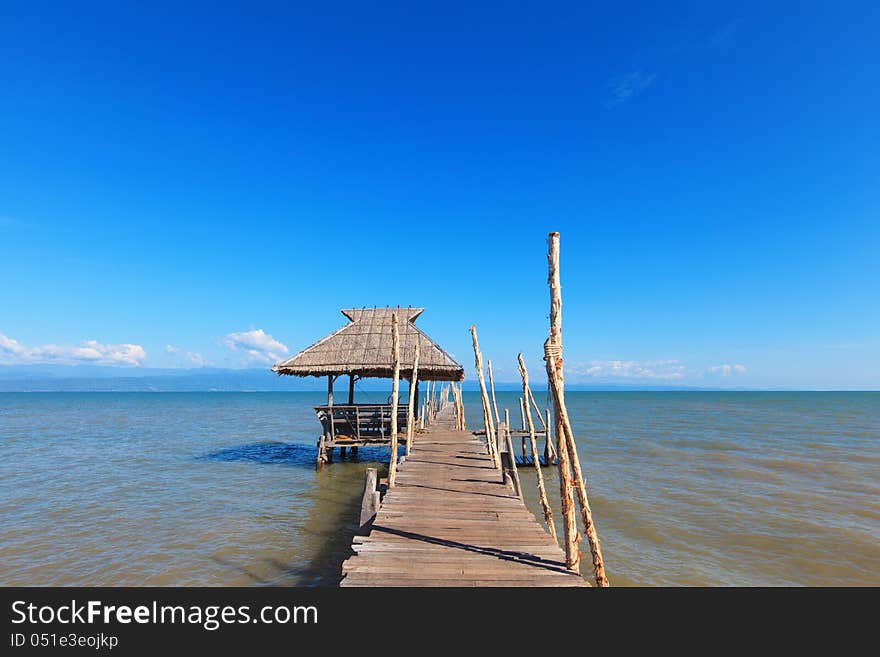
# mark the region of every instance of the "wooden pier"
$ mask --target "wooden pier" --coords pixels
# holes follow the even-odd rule
[[[578,573],[566,569],[564,553],[551,536],[538,522],[512,487],[504,482],[503,475],[487,452],[486,443],[471,432],[455,430],[454,410],[448,406],[440,411],[427,431],[419,435],[410,454],[398,467],[394,487],[387,492],[366,536],[355,536],[352,547],[357,554],[344,562],[341,586],[439,586],[468,587],[479,586],[580,587],[589,585]]]

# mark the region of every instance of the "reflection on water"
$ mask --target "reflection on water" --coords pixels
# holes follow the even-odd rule
[[[310,406],[322,401],[321,393],[96,393],[0,394],[0,515],[0,585],[334,585],[356,528],[364,468],[387,465],[388,449],[362,447],[357,459],[338,460],[320,473],[313,469],[319,425]],[[613,584],[880,584],[880,393],[567,393],[609,571]],[[531,509],[540,517],[531,467],[520,472]],[[478,394],[464,393],[471,428],[480,418]],[[543,469],[555,504],[559,489],[553,468]],[[518,410],[516,394],[498,392],[499,405]]]

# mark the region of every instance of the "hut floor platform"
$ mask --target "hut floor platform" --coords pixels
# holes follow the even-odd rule
[[[396,486],[387,492],[368,535],[355,537],[352,547],[357,554],[344,561],[342,587],[398,586],[429,587],[442,586],[573,587],[590,586],[581,576],[564,568],[564,553],[507,484],[503,484],[501,472],[495,468],[483,442],[470,432],[454,430],[452,412],[451,408],[441,411],[427,432],[416,435],[412,452],[398,468]]]

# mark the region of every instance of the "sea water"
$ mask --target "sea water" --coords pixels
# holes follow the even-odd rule
[[[321,428],[311,407],[324,401],[321,393],[2,393],[0,402],[0,585],[334,585],[356,529],[365,468],[387,466],[388,448],[362,448],[356,461],[339,459],[319,473],[315,471],[316,440]],[[567,400],[610,579],[614,585],[880,585],[880,393],[746,392],[567,392]],[[533,467],[520,470],[528,505],[540,520]],[[469,428],[480,428],[479,395],[465,392]],[[499,391],[498,402],[519,425],[518,394]],[[553,468],[543,469],[558,522],[558,481]]]

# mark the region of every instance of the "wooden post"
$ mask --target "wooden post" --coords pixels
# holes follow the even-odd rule
[[[496,469],[500,464],[494,443],[495,439],[495,429],[492,417],[492,413],[483,373],[483,363],[478,341],[476,327],[472,324],[470,329],[475,357],[475,367],[480,388],[486,434],[488,453],[492,456]]]
[[[419,363],[420,351],[420,346],[417,341],[415,348],[415,352],[412,373],[410,380],[407,421],[406,446],[405,452],[408,457],[412,447],[412,443],[415,429],[414,424],[414,416],[415,394]]]
[[[335,420],[333,408],[333,384],[336,376],[332,375],[328,375],[328,399],[327,406],[328,404],[329,436],[330,441],[335,441]],[[332,459],[332,452],[333,448],[331,447],[327,453],[328,455],[327,461],[330,462]]]
[[[466,430],[465,408],[463,402],[463,394],[462,385],[460,382],[456,389],[456,403],[458,407],[459,413],[459,430],[464,431]]]
[[[515,457],[510,430],[509,411],[505,408],[504,417],[505,415],[504,426],[504,436],[510,460],[510,473],[516,494],[521,500],[523,497],[522,488],[518,473],[518,469],[515,461]]]
[[[519,397],[519,402],[521,418],[521,430],[525,431],[527,426],[526,424],[524,404],[523,397]]]
[[[318,449],[316,461],[316,470],[322,470],[324,466],[327,461],[327,455],[325,443],[325,435],[322,433],[318,440]]]
[[[463,390],[462,383],[460,383],[458,389],[458,396],[460,408],[461,418],[461,430],[466,431],[467,429],[466,419],[465,408],[463,401]]]
[[[529,403],[523,403],[528,430],[531,452],[535,467],[540,500],[545,519],[550,533],[558,544],[558,539],[552,515],[552,509],[547,495],[537,448],[537,443],[534,424]],[[531,393],[527,371],[522,353],[517,356],[522,379],[523,397],[526,401]]]
[[[359,524],[362,529],[374,518],[379,508],[380,494],[377,488],[377,470],[374,468],[368,468],[365,472],[365,477],[362,501]]]
[[[544,414],[538,406],[533,394],[530,390],[530,395],[529,395],[533,408],[535,409],[536,415],[541,425],[544,430],[551,426],[549,419],[545,422],[544,418]],[[548,419],[549,417],[549,409],[547,409],[548,415]]]
[[[606,587],[610,585],[606,575],[599,539],[593,520],[571,426],[564,399],[563,350],[561,323],[562,302],[559,269],[559,232],[550,232],[549,237],[548,264],[551,302],[550,309],[550,334],[544,346],[548,378],[552,393],[557,437],[557,457],[559,464],[563,511],[566,521],[566,564],[572,567],[569,561],[572,539],[577,540],[576,532],[570,537],[570,522],[573,518],[573,509],[566,509],[572,486],[576,490],[581,510],[582,519],[591,553],[596,584],[600,587]],[[564,484],[569,475],[574,479]]]
[[[397,313],[392,313],[392,349],[393,371],[391,413],[391,453],[389,467],[388,484],[389,488],[394,487],[395,483],[397,468],[398,432],[398,420],[397,416],[398,410],[399,382],[400,367],[398,318]]]
[[[355,375],[350,373],[349,378],[349,382],[348,405],[354,405],[354,395]]]
[[[499,458],[502,480],[505,485],[511,485],[511,479],[509,462],[511,456],[508,450],[506,440],[504,437],[506,432],[503,423],[499,423],[496,428],[497,439],[496,448]]]
[[[489,383],[489,387],[491,392],[492,408],[493,408],[496,425],[500,423],[500,418],[496,401],[493,374],[492,362],[490,358],[487,362],[487,366]]]
[[[455,429],[458,430],[460,429],[460,425],[458,413],[458,408],[456,400],[455,387],[454,382],[450,382],[450,391],[452,400],[453,408],[453,415],[455,423]]]
[[[551,425],[550,410],[546,408],[546,423],[544,424],[545,430],[545,447],[544,451],[545,457],[545,463],[548,465],[553,465],[556,458],[556,451],[553,445],[549,428]]]

